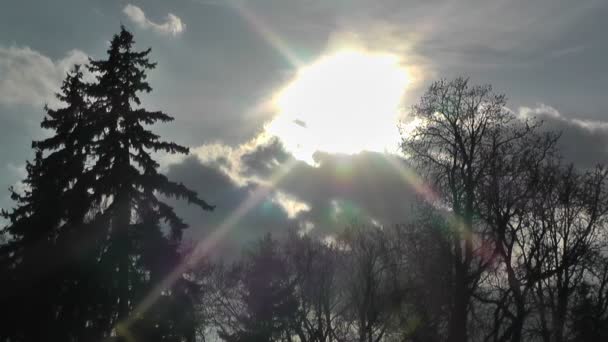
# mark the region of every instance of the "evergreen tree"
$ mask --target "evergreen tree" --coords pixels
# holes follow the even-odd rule
[[[85,83],[79,66],[66,77],[58,97],[66,106],[56,110],[46,108],[47,114],[41,126],[55,132],[52,137],[33,143],[36,157],[27,167],[24,193],[11,190],[16,206],[12,211],[1,213],[10,223],[3,232],[11,240],[0,248],[0,268],[7,276],[0,289],[3,309],[8,317],[0,328],[0,340],[21,341],[69,341],[100,340],[104,338],[169,341],[194,341],[194,320],[176,308],[190,308],[196,292],[195,284],[182,277],[162,290],[159,298],[151,298],[155,304],[134,314],[134,308],[179,265],[182,257],[177,250],[183,231],[187,226],[162,199],[167,197],[182,198],[206,210],[214,209],[185,186],[171,181],[158,172],[159,164],[151,157],[151,152],[188,153],[188,149],[175,143],[162,141],[159,136],[144,127],[158,121],[167,122],[174,119],[161,111],[148,111],[141,107],[139,93],[152,91],[146,80],[146,71],[156,66],[148,60],[149,49],[139,52],[133,50],[134,41],[131,33],[121,26],[121,32],[112,39],[106,60],[91,60],[89,70],[97,77],[91,84]]]
[[[102,282],[103,310],[110,319],[102,323],[113,327],[122,323],[127,335],[146,334],[160,340],[168,340],[174,333],[158,334],[144,330],[163,331],[168,320],[159,313],[149,312],[137,313],[137,317],[130,317],[132,310],[146,295],[176,267],[180,259],[177,249],[183,230],[188,227],[175,213],[172,207],[161,200],[160,196],[182,198],[207,210],[214,209],[185,186],[171,181],[158,172],[159,165],[150,154],[159,151],[167,153],[188,153],[188,149],[175,143],[162,141],[159,136],[144,127],[158,121],[163,122],[173,121],[172,117],[160,111],[148,111],[140,106],[140,92],[150,92],[151,88],[146,80],[146,71],[156,66],[147,58],[151,50],[133,51],[133,35],[122,26],[121,32],[112,39],[106,60],[90,60],[90,71],[96,75],[96,80],[89,88],[89,94],[93,101],[90,109],[95,116],[93,124],[96,139],[92,151],[92,157],[95,163],[90,172],[94,180],[92,190],[94,201],[101,211],[98,224],[106,228],[106,247],[98,260]],[[173,297],[177,298],[176,288],[163,290],[163,302]],[[129,330],[133,321],[133,325],[139,332]],[[115,329],[112,333],[121,333]]]
[[[26,165],[27,177],[24,181],[25,190],[22,194],[10,188],[12,198],[17,204],[13,210],[1,213],[10,223],[5,230],[11,237],[10,242],[4,246],[0,254],[4,270],[8,276],[2,292],[6,297],[4,308],[11,311],[10,319],[6,321],[6,327],[1,334],[14,340],[70,340],[67,325],[75,325],[79,317],[75,312],[74,302],[67,299],[76,295],[74,288],[79,279],[73,264],[74,250],[71,245],[73,228],[83,226],[88,194],[86,190],[84,171],[86,156],[86,147],[91,137],[87,135],[87,105],[83,75],[78,65],[70,72],[56,97],[67,106],[55,110],[45,107],[46,115],[41,126],[55,132],[52,137],[31,143],[35,151],[35,159]]]

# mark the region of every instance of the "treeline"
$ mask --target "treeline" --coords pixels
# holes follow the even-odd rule
[[[456,261],[451,250],[457,223],[448,215],[437,213],[433,207],[421,207],[410,223],[388,227],[349,227],[332,240],[322,240],[292,231],[287,238],[274,239],[269,235],[245,249],[242,259],[230,264],[219,263],[199,265],[196,274],[203,289],[196,305],[197,334],[200,340],[249,341],[358,341],[365,342],[388,341],[445,341],[456,340],[449,333],[456,307],[454,289],[458,285],[454,267]],[[484,273],[479,277],[466,306],[466,315],[463,320],[468,328],[467,341],[604,341],[608,332],[606,309],[606,288],[608,284],[608,268],[604,256],[595,254],[593,242],[588,245],[589,252],[579,254],[571,265],[567,254],[555,255],[555,237],[562,233],[554,231],[532,237],[535,243],[544,244],[538,252],[529,249],[526,256],[514,256],[510,266],[504,265],[490,243],[476,245],[474,256],[477,265],[485,265]],[[539,263],[537,272],[531,266],[514,266],[527,263]],[[506,267],[514,268],[515,275],[510,279]]]
[[[544,131],[541,122],[519,116],[507,109],[505,97],[486,86],[471,86],[466,78],[433,83],[410,113],[417,121],[416,129],[403,131],[402,150],[407,163],[420,176],[419,199],[408,222],[391,226],[349,227],[333,236],[319,237],[294,231],[280,238],[268,236],[245,248],[241,258],[231,263],[207,260],[197,247],[185,248],[180,239],[187,226],[163,199],[180,197],[209,211],[213,208],[195,193],[161,174],[150,152],[187,153],[187,148],[160,139],[144,126],[173,119],[168,114],[141,109],[139,94],[150,91],[145,72],[155,66],[147,57],[151,50],[135,51],[133,36],[123,28],[111,41],[106,60],[94,60],[68,74],[58,96],[64,107],[47,110],[41,126],[53,132],[49,138],[32,143],[36,158],[28,163],[24,192],[12,191],[15,207],[2,213],[9,223],[2,232],[5,241],[0,247],[0,311],[0,341],[173,341],[220,340],[232,342],[308,341],[313,342],[448,341],[511,341],[575,342],[608,340],[608,169],[579,169],[563,161],[558,150],[559,133]],[[82,68],[94,76],[92,81],[85,81]]]
[[[402,149],[409,163],[415,168],[426,186],[420,188],[420,200],[409,222],[391,227],[360,227],[347,229],[332,240],[323,241],[293,233],[289,238],[276,241],[267,236],[245,255],[242,261],[230,266],[211,266],[199,311],[202,326],[215,331],[225,341],[495,341],[536,341],[551,342],[608,340],[608,170],[602,166],[583,171],[563,161],[557,147],[559,133],[546,131],[532,118],[522,118],[507,109],[504,95],[494,93],[490,86],[471,86],[466,78],[433,83],[410,114],[420,122],[414,130],[403,134]]]

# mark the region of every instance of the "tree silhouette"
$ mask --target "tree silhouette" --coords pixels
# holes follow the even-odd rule
[[[399,266],[399,275],[404,278],[401,286],[400,305],[405,308],[403,315],[403,329],[399,332],[402,337],[413,342],[436,341],[443,341],[446,335],[447,325],[449,318],[452,288],[452,274],[450,270],[452,263],[450,249],[452,232],[449,228],[449,222],[438,212],[428,205],[422,204],[416,207],[417,214],[407,223],[399,225],[393,230],[391,239],[396,246],[393,258]]]
[[[295,335],[303,342],[321,342],[332,341],[335,337],[334,324],[337,318],[336,308],[339,304],[339,295],[340,291],[337,280],[338,253],[335,247],[325,244],[312,236],[301,236],[292,230],[283,244],[290,273],[295,282],[295,295],[298,302],[298,308],[292,327]]]
[[[342,289],[343,296],[341,322],[341,334],[345,340],[365,342],[379,342],[390,332],[395,320],[399,302],[394,299],[395,291],[390,264],[387,235],[375,227],[354,227],[346,230],[340,239],[345,251],[340,259],[339,264],[341,276],[338,284]]]
[[[529,293],[539,278],[537,264],[532,265],[524,253],[537,251],[540,246],[530,246],[527,237],[529,233],[527,223],[537,192],[539,168],[553,155],[558,134],[539,132],[540,123],[522,120],[506,108],[505,95],[493,93],[491,86],[470,86],[468,79],[458,78],[452,81],[441,81],[433,83],[412,111],[412,115],[420,119],[422,123],[408,136],[403,139],[402,148],[424,178],[439,194],[439,205],[447,207],[454,216],[451,238],[452,268],[452,297],[447,340],[452,342],[468,340],[467,328],[471,325],[470,316],[474,297],[479,298],[479,289],[486,272],[498,259],[504,267],[500,272],[506,272],[508,289],[500,299],[491,299],[500,309],[496,315],[508,314],[511,322],[504,332],[495,329],[494,339],[520,341]],[[514,303],[516,309],[506,312],[499,302],[507,300]]]
[[[603,167],[581,173],[572,166],[556,165],[543,173],[546,180],[542,200],[537,203],[536,214],[544,230],[531,237],[540,241],[540,252],[536,254],[542,271],[548,275],[536,283],[535,300],[538,307],[539,325],[538,329],[544,341],[565,342],[569,337],[568,320],[576,293],[584,279],[592,280],[594,271],[593,262],[598,253],[603,253],[606,245],[603,237],[605,233],[606,215],[608,211],[608,173]]]
[[[89,86],[88,94],[92,97],[91,110],[95,116],[94,125],[96,140],[92,150],[92,158],[96,161],[90,171],[96,181],[92,185],[95,203],[103,210],[97,219],[107,233],[107,245],[100,257],[99,268],[107,280],[104,285],[108,298],[105,309],[110,313],[117,313],[110,322],[113,326],[121,322],[127,323],[130,313],[140,300],[179,263],[177,248],[183,231],[187,226],[159,196],[183,198],[209,211],[212,207],[183,185],[169,181],[166,177],[158,172],[159,164],[150,156],[150,151],[170,153],[188,153],[188,149],[177,144],[160,140],[158,136],[143,127],[158,121],[167,122],[174,119],[160,111],[151,112],[133,105],[141,105],[139,93],[152,91],[146,80],[146,70],[156,67],[148,60],[149,49],[139,52],[133,50],[134,41],[132,34],[122,27],[121,32],[112,39],[106,60],[91,60],[90,71],[96,75],[96,81]],[[153,329],[163,325],[149,313],[138,313],[137,319],[150,319],[149,329]],[[162,223],[166,223],[167,232],[163,231]]]
[[[402,148],[405,154],[411,157],[420,172],[439,192],[442,201],[450,207],[456,217],[452,244],[453,300],[449,322],[448,341],[453,342],[467,341],[467,330],[472,294],[486,265],[485,261],[476,257],[476,247],[471,237],[482,232],[484,224],[478,220],[480,209],[478,184],[485,174],[491,160],[487,154],[492,145],[489,140],[496,136],[500,139],[494,143],[503,144],[513,137],[501,136],[501,129],[514,120],[513,116],[505,110],[505,96],[493,93],[490,86],[470,86],[467,79],[460,78],[453,81],[441,81],[433,83],[417,105],[413,107],[412,115],[423,120],[424,124],[416,128],[414,132],[403,140]]]
[[[486,295],[478,295],[476,298],[496,304],[495,313],[501,319],[496,319],[490,335],[498,341],[520,342],[523,338],[524,324],[527,316],[530,312],[530,303],[535,284],[550,274],[541,270],[541,262],[535,262],[541,244],[538,240],[529,237],[537,235],[542,228],[538,221],[530,217],[535,205],[542,200],[543,174],[546,169],[556,158],[556,142],[559,136],[552,132],[538,132],[539,125],[517,120],[503,127],[489,139],[491,148],[487,149],[486,158],[489,162],[488,168],[480,182],[480,216],[488,226],[487,234],[497,266],[492,270],[497,277],[506,276],[505,288],[498,288]]]
[[[76,229],[82,229],[90,195],[86,190],[84,170],[91,136],[88,132],[88,105],[85,93],[86,89],[80,67],[76,66],[67,76],[57,97],[66,106],[55,110],[46,107],[46,114],[41,127],[55,131],[54,135],[46,139],[32,143],[36,158],[26,166],[25,192],[21,194],[11,188],[12,198],[18,205],[10,212],[4,211],[3,216],[8,219],[9,225],[6,230],[13,239],[2,250],[8,277],[2,294],[11,298],[6,303],[11,309],[14,321],[9,320],[3,332],[14,339],[33,340],[40,339],[77,340],[81,331],[69,328],[85,324],[80,307],[83,299],[82,274],[80,267],[83,259],[75,254],[75,239]],[[32,324],[40,329],[31,329]]]
[[[239,313],[237,318],[239,327],[233,332],[228,334],[224,333],[220,335],[224,340],[234,342],[267,342],[288,339],[292,332],[290,324],[294,321],[297,308],[297,302],[294,293],[294,285],[289,273],[287,265],[278,248],[278,244],[269,234],[260,239],[254,249],[249,252],[243,264],[241,280],[242,284],[242,291],[240,297],[244,305],[244,312]]]
[[[25,194],[12,193],[18,207],[3,214],[10,222],[7,231],[13,239],[2,250],[2,265],[10,276],[6,292],[9,297],[24,284],[28,285],[15,300],[9,300],[10,307],[20,313],[6,333],[10,340],[86,340],[112,337],[122,341],[131,338],[165,341],[194,340],[194,320],[168,309],[178,304],[184,308],[190,307],[195,285],[183,278],[163,289],[159,298],[152,298],[156,303],[145,310],[133,311],[182,260],[177,248],[186,225],[160,196],[182,198],[206,210],[214,209],[185,186],[171,181],[158,172],[159,164],[151,157],[151,152],[188,153],[188,149],[172,142],[166,142],[144,127],[158,121],[167,122],[174,119],[160,111],[151,112],[140,107],[139,93],[152,91],[146,80],[146,71],[156,66],[148,60],[149,49],[139,52],[133,50],[134,41],[131,33],[121,26],[121,31],[111,41],[107,60],[90,60],[89,71],[95,75],[95,81],[89,84],[82,82],[82,73],[78,67],[67,78],[58,97],[67,106],[57,110],[48,110],[42,126],[56,132],[51,138],[32,143],[37,152],[34,162],[28,164]],[[53,267],[43,267],[50,260]],[[32,323],[41,329],[31,329]]]
[[[594,284],[584,283],[577,289],[576,295],[577,299],[572,308],[572,323],[571,327],[573,335],[571,342],[603,341],[608,339],[608,304],[606,298],[606,271],[608,265],[604,259],[602,279],[599,283]]]

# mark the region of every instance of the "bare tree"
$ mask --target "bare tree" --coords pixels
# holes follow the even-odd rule
[[[595,256],[588,275],[583,283],[578,287],[570,317],[571,321],[572,339],[573,342],[598,341],[603,341],[608,340],[608,259],[605,254],[607,251],[603,250]]]
[[[398,307],[394,300],[394,289],[392,285],[390,268],[386,261],[387,244],[386,236],[380,228],[371,227],[367,229],[361,228],[351,228],[346,230],[340,238],[339,247],[342,251],[339,263],[340,286],[343,290],[343,299],[339,308],[339,320],[336,330],[336,336],[339,341],[380,342],[395,323],[395,313]]]
[[[459,78],[452,81],[441,81],[433,83],[410,114],[421,122],[411,133],[403,137],[402,148],[405,155],[412,160],[418,171],[438,192],[440,205],[448,208],[455,217],[451,244],[452,262],[451,272],[453,276],[452,300],[448,325],[448,342],[462,342],[467,340],[471,301],[484,271],[491,261],[482,257],[484,245],[475,242],[484,240],[488,234],[488,226],[480,217],[481,208],[480,185],[490,169],[492,160],[488,157],[501,151],[504,146],[520,139],[531,131],[533,127],[525,125],[521,129],[510,129],[518,120],[513,113],[505,108],[505,96],[493,92],[491,86],[470,86],[467,79]]]
[[[335,340],[334,324],[337,317],[340,294],[337,284],[337,252],[334,246],[326,244],[312,236],[302,236],[293,231],[284,244],[284,250],[292,275],[295,280],[295,292],[299,303],[296,318],[291,326],[301,342],[329,342]]]
[[[493,320],[485,340],[521,342],[525,320],[530,311],[529,298],[536,282],[549,275],[541,273],[542,256],[538,256],[540,249],[540,242],[529,237],[534,234],[531,230],[540,228],[531,218],[530,213],[539,193],[545,164],[554,158],[556,141],[560,135],[553,133],[536,133],[537,124],[531,126],[526,122],[514,122],[503,128],[492,133],[489,140],[486,158],[489,162],[488,169],[480,184],[480,214],[488,226],[488,237],[493,250],[491,257],[497,260],[493,280],[495,285],[486,295],[477,294],[476,298],[487,304],[494,305]]]
[[[389,241],[395,245],[393,258],[396,262],[395,272],[401,279],[397,280],[395,287],[399,289],[398,301],[400,305],[401,340],[426,342],[443,341],[447,334],[447,324],[451,298],[452,273],[450,271],[452,263],[450,250],[451,234],[445,215],[422,202],[417,208],[417,214],[410,222],[396,226],[393,230],[388,231]]]
[[[543,258],[540,262],[543,272],[550,274],[536,284],[535,298],[538,308],[538,331],[545,342],[564,342],[568,334],[567,325],[568,313],[571,308],[573,297],[577,288],[588,275],[593,258],[602,248],[601,240],[602,229],[606,223],[606,215],[608,211],[607,170],[601,167],[582,173],[577,172],[573,166],[556,165],[545,170],[543,174],[546,178],[543,196],[540,197],[533,214],[543,227],[534,238],[542,242],[542,251],[536,255]]]
[[[243,289],[240,281],[242,270],[242,264],[238,262],[230,265],[220,262],[216,262],[211,268],[208,280],[207,291],[201,299],[201,303],[198,307],[199,328],[200,326],[199,334],[203,337],[223,335],[229,335],[243,328],[239,318],[246,309],[245,304],[241,299]]]

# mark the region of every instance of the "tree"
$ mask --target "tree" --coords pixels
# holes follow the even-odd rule
[[[393,281],[389,249],[386,235],[378,228],[374,227],[369,229],[357,228],[347,229],[340,237],[341,248],[344,252],[339,259],[339,277],[338,284],[342,289],[339,321],[336,334],[340,341],[378,342],[384,339],[393,329],[396,323],[397,312],[400,306],[400,300],[395,300],[399,289]]]
[[[13,340],[56,340],[75,341],[109,338],[124,340],[131,338],[165,341],[194,340],[194,320],[166,308],[191,308],[186,312],[193,312],[194,284],[184,277],[162,288],[158,296],[153,297],[156,288],[184,261],[177,249],[186,225],[164,201],[163,197],[183,198],[207,211],[213,208],[184,185],[170,181],[158,171],[159,165],[151,156],[151,152],[188,153],[188,148],[163,140],[144,126],[174,120],[162,111],[148,111],[141,107],[140,93],[152,91],[146,80],[146,71],[156,66],[148,60],[149,49],[139,52],[133,50],[134,41],[131,33],[121,26],[121,31],[111,41],[107,60],[91,60],[88,68],[96,80],[85,85],[79,67],[68,76],[58,97],[67,106],[57,110],[48,110],[42,126],[56,132],[51,138],[32,143],[37,152],[34,162],[28,164],[27,189],[23,195],[12,192],[18,207],[3,214],[10,222],[7,230],[13,240],[2,248],[2,266],[10,272],[6,293],[12,295],[20,286],[27,285],[8,306],[19,313],[6,335]],[[155,303],[147,306],[139,306],[143,301]]]
[[[605,256],[597,256],[596,262],[593,266],[592,278],[592,282],[585,282],[577,288],[576,298],[571,311],[572,321],[571,327],[572,333],[571,342],[603,341],[608,339],[608,261]]]
[[[467,79],[459,78],[452,81],[440,81],[432,84],[411,112],[412,117],[419,119],[420,123],[409,135],[402,138],[402,149],[405,155],[410,158],[420,174],[439,194],[439,205],[448,208],[454,215],[451,246],[452,266],[450,271],[453,275],[452,301],[448,323],[448,342],[466,342],[468,338],[469,315],[473,296],[485,270],[492,262],[489,258],[483,258],[484,241],[492,228],[480,217],[484,207],[481,198],[483,179],[487,176],[493,160],[501,154],[503,148],[527,136],[537,126],[521,125],[513,113],[507,110],[505,96],[493,92],[491,86],[470,86]]]
[[[547,166],[554,161],[556,152],[555,145],[559,135],[552,132],[537,132],[538,125],[530,126],[526,123],[515,122],[490,135],[487,157],[489,164],[486,173],[480,182],[480,216],[488,225],[488,236],[492,246],[492,258],[496,259],[498,265],[493,270],[496,282],[502,285],[492,288],[488,296],[475,296],[483,302],[495,305],[494,320],[490,335],[497,341],[521,342],[525,321],[530,312],[530,298],[536,283],[551,274],[541,271],[542,255],[537,254],[541,250],[539,241],[530,237],[542,234],[543,228],[531,215],[535,204],[542,200],[543,174]]]
[[[403,319],[401,335],[404,340],[415,342],[436,342],[445,340],[447,333],[447,325],[451,299],[451,286],[452,282],[450,269],[452,264],[450,249],[451,237],[452,232],[449,228],[448,220],[439,212],[427,204],[421,203],[417,208],[415,217],[409,222],[396,226],[393,230],[388,232],[390,240],[396,245],[394,257],[400,265],[396,273],[403,278],[400,282],[401,294],[399,298],[401,302]]]
[[[55,132],[51,137],[31,143],[35,151],[35,161],[27,163],[24,194],[11,189],[12,199],[18,204],[11,212],[3,211],[3,215],[10,223],[5,230],[12,238],[9,243],[2,247],[1,256],[8,277],[4,283],[3,295],[11,298],[4,305],[11,313],[5,329],[1,329],[5,336],[15,340],[55,339],[68,341],[82,338],[81,330],[74,328],[85,324],[82,313],[78,308],[80,300],[84,300],[83,291],[77,289],[82,279],[82,258],[73,244],[79,242],[76,237],[77,230],[82,230],[90,196],[86,187],[85,163],[91,139],[88,128],[89,117],[85,85],[80,67],[76,66],[67,76],[57,97],[66,106],[55,110],[45,107],[46,115],[40,126]],[[34,325],[39,329],[30,329]]]
[[[242,265],[240,282],[242,287],[238,298],[243,304],[243,310],[237,313],[236,319],[237,327],[233,332],[221,332],[220,337],[226,341],[235,342],[265,342],[290,340],[292,332],[291,324],[294,320],[298,306],[294,292],[294,285],[289,273],[287,265],[278,248],[278,243],[268,234],[258,242],[255,248],[249,252]]]
[[[189,149],[174,143],[162,141],[159,136],[144,127],[158,121],[163,122],[173,121],[172,117],[160,111],[149,112],[143,108],[133,108],[141,104],[139,93],[150,92],[151,88],[146,80],[146,71],[156,66],[148,60],[149,49],[139,52],[133,50],[134,41],[131,33],[121,26],[121,32],[112,39],[106,60],[90,60],[90,71],[96,75],[96,81],[88,88],[88,93],[93,99],[91,109],[95,116],[93,124],[96,139],[92,149],[93,165],[90,172],[95,180],[91,187],[95,202],[102,210],[96,219],[105,229],[106,247],[99,257],[99,270],[107,280],[103,283],[105,309],[108,315],[116,314],[109,322],[112,327],[122,322],[122,329],[128,331],[131,313],[137,303],[171,272],[180,262],[177,248],[183,231],[187,226],[159,196],[182,198],[206,210],[214,209],[185,186],[171,181],[158,172],[159,165],[150,155],[150,151],[187,154]],[[163,320],[152,313],[139,313],[131,319],[149,320],[148,329],[156,329]],[[165,295],[171,296],[172,289],[166,289]],[[168,231],[164,231],[160,223],[165,223]]]
[[[565,166],[558,164],[546,169],[543,174],[546,179],[542,197],[535,205],[534,214],[542,227],[538,234],[530,237],[539,241],[541,251],[535,255],[540,259],[535,261],[541,265],[541,272],[549,274],[535,285],[535,301],[538,308],[538,330],[542,339],[548,342],[562,342],[568,339],[568,315],[572,308],[574,297],[582,279],[593,280],[593,263],[597,255],[605,252],[605,245],[601,234],[605,234],[606,214],[608,210],[608,171],[601,167],[581,173],[572,166]],[[602,284],[602,277],[599,277],[593,284]]]
[[[303,236],[296,232],[292,232],[283,244],[290,272],[295,281],[295,294],[298,304],[298,308],[295,319],[292,325],[294,332],[302,342],[326,342],[335,340],[334,323],[337,319],[337,311],[340,301],[340,290],[338,286],[337,272],[338,264],[338,253],[335,247],[324,243],[313,237],[307,235]]]

